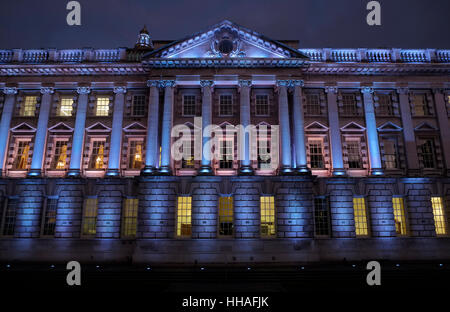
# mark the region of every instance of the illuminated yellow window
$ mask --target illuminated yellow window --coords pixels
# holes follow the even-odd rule
[[[55,142],[52,169],[55,169],[60,170],[65,169],[66,165],[67,153],[67,143],[68,142],[59,140]]]
[[[275,213],[274,196],[260,196],[260,206],[261,212],[260,216],[261,218],[260,233],[261,237],[273,237],[276,235],[275,226]]]
[[[404,206],[404,202],[402,197],[394,197],[392,198],[393,206],[393,210],[395,222],[396,231],[397,235],[405,235],[407,234],[406,229],[406,222]]]
[[[73,104],[73,98],[62,98],[59,104],[58,111],[58,116],[64,117],[68,116],[72,116]]]
[[[95,235],[96,233],[97,210],[98,200],[97,198],[96,198],[87,198],[84,203],[83,224],[82,231],[82,235]]]
[[[138,198],[126,198],[124,201],[124,205],[122,217],[122,237],[136,237],[137,227],[138,202]]]
[[[447,228],[443,203],[442,197],[432,197],[431,199],[435,225],[436,234],[439,235],[446,235],[447,233]]]
[[[367,216],[366,211],[365,198],[361,197],[354,197],[353,200],[354,213],[355,225],[355,231],[357,236],[366,236],[368,235],[368,231]]]
[[[222,236],[232,236],[233,234],[233,197],[228,196],[226,197],[220,197],[219,200],[219,211],[218,215],[219,227],[219,235]]]
[[[21,116],[35,116],[36,107],[37,101],[37,96],[25,96],[24,102],[20,113]]]
[[[98,116],[108,116],[109,112],[109,97],[98,97],[96,103],[96,110],[95,115]]]
[[[104,168],[104,158],[105,154],[104,147],[105,142],[103,140],[99,140],[97,141],[92,141],[91,148],[92,146],[92,150],[90,158],[89,169],[97,169],[99,170]]]
[[[129,159],[128,168],[133,169],[141,169],[142,165],[143,158],[142,153],[142,141],[133,140],[129,142]]]
[[[16,155],[14,163],[14,168],[16,169],[23,170],[27,169],[28,165],[29,155],[30,150],[29,141],[18,141],[16,147],[17,145]]]
[[[192,197],[180,196],[178,199],[177,210],[177,214],[176,233],[177,237],[191,237],[191,219],[192,201]]]

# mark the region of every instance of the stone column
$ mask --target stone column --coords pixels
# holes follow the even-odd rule
[[[416,143],[414,129],[412,121],[411,113],[409,101],[408,88],[398,88],[397,91],[399,94],[399,100],[403,130],[404,141],[406,152],[407,165],[408,173],[418,174],[420,169]]]
[[[206,128],[212,124],[212,95],[213,81],[209,80],[201,80],[200,84],[202,88],[202,155],[201,166],[198,172],[199,175],[212,175],[211,159],[212,161],[211,153],[211,149],[208,143],[210,140],[210,132],[207,133]]]
[[[146,151],[145,166],[140,175],[151,175],[156,173],[159,163],[159,156],[158,158],[159,150],[158,142],[159,132],[159,82],[154,80],[147,81],[147,85],[150,89],[148,107],[147,135],[146,140]]]
[[[250,117],[250,94],[251,80],[240,80],[239,82],[240,90],[240,119],[241,127],[239,145],[241,161],[241,165],[238,172],[242,175],[253,175],[253,168],[251,167],[250,152],[250,131],[251,131],[249,127],[251,122]]]
[[[304,123],[304,116],[302,98],[302,89],[304,82],[300,80],[294,80],[293,83],[294,92],[293,101],[293,113],[294,135],[295,148],[296,162],[296,171],[301,174],[308,174],[311,172],[307,167],[306,144],[305,138]]]
[[[291,153],[291,145],[290,122],[289,114],[288,99],[287,88],[291,81],[285,80],[277,80],[278,92],[279,116],[280,132],[281,140],[281,163],[280,174],[292,174],[293,172],[292,168]]]
[[[327,93],[328,111],[330,138],[332,156],[333,176],[341,176],[346,174],[344,169],[341,137],[339,121],[339,115],[337,101],[337,87],[332,86],[324,88],[326,93]]]
[[[373,88],[368,87],[364,87],[360,90],[363,94],[364,100],[364,107],[366,124],[367,134],[369,153],[370,164],[371,170],[371,175],[383,175],[384,173],[382,167],[380,150],[378,136],[373,99]]]
[[[171,170],[170,166],[171,162],[171,138],[173,106],[173,101],[175,81],[173,80],[165,80],[160,83],[164,88],[164,108],[162,124],[162,131],[161,154],[161,167],[158,172],[163,175],[171,175]]]
[[[113,91],[115,92],[114,106],[113,119],[112,124],[111,141],[109,154],[108,167],[106,174],[107,177],[116,177],[120,175],[120,165],[122,141],[122,130],[124,107],[126,87],[114,87]]]
[[[40,177],[42,173],[43,158],[44,158],[46,144],[48,123],[51,105],[52,95],[54,93],[54,89],[49,87],[42,87],[41,90],[42,97],[37,127],[34,144],[31,166],[30,170],[28,174],[29,177]]]
[[[3,107],[3,110],[0,122],[0,172],[3,173],[6,153],[7,149],[9,134],[10,125],[14,109],[15,102],[15,98],[17,93],[17,88],[13,87],[5,87],[3,90],[4,94],[6,95]]]
[[[88,99],[88,95],[90,92],[90,87],[80,87],[77,89],[78,95],[79,93],[78,99],[76,116],[74,133],[73,134],[71,154],[69,168],[67,176],[70,177],[79,177],[81,173],[81,162],[83,146],[85,130],[85,124],[87,111]]]
[[[440,135],[442,142],[442,147],[445,167],[447,172],[447,176],[450,176],[450,124],[446,107],[446,102],[445,93],[443,89],[434,89],[433,91],[434,95],[434,99],[436,108],[436,112],[438,119],[439,125]]]

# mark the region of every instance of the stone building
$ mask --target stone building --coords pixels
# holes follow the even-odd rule
[[[450,204],[450,51],[431,49],[308,49],[298,46],[298,41],[277,41],[226,20],[206,30],[177,41],[153,41],[147,29],[141,30],[135,47],[106,50],[92,49],[0,50],[0,160],[0,261],[103,261],[168,264],[218,263],[285,263],[377,259],[402,260],[450,259],[449,228]],[[194,133],[204,133],[211,124],[224,131],[213,150],[204,149],[199,158],[195,149],[183,147],[183,159],[174,159],[171,149],[177,137],[171,133],[174,126],[183,125]],[[255,132],[241,137],[236,125],[252,126]],[[208,138],[200,135],[201,146],[208,145]]]

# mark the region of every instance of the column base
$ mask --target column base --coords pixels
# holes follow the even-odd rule
[[[293,175],[295,174],[295,170],[289,166],[283,166],[280,170],[280,174],[283,175]]]
[[[244,165],[239,168],[239,175],[254,175],[254,171],[252,167],[248,165]]]
[[[169,166],[161,166],[163,167],[159,168],[158,174],[161,175],[171,175],[171,170]]]
[[[384,175],[384,173],[383,169],[379,168],[374,168],[372,169],[371,170],[371,175],[374,176],[380,176]]]
[[[119,169],[107,169],[106,173],[105,174],[106,177],[118,177],[120,176],[120,172]]]
[[[156,167],[152,166],[145,166],[141,171],[140,175],[143,176],[149,176],[153,175],[158,174],[158,169]]]
[[[67,173],[67,177],[72,178],[77,178],[81,177],[81,170],[77,169],[69,169],[69,171]]]
[[[27,177],[30,178],[40,178],[42,174],[42,173],[41,169],[29,169],[31,170],[27,173]]]
[[[210,175],[213,175],[213,171],[211,167],[212,166],[207,165],[203,165],[198,169],[197,174],[200,175],[206,176]]]
[[[339,168],[333,170],[332,175],[336,177],[341,177],[346,176],[346,172],[345,169]]]
[[[311,175],[311,171],[308,167],[304,166],[303,166],[296,168],[296,170],[297,174],[302,175]]]

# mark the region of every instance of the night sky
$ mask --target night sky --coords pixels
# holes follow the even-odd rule
[[[85,47],[102,48],[133,47],[139,30],[146,24],[153,39],[160,40],[178,39],[202,30],[224,19],[230,20],[274,39],[291,39],[300,40],[300,47],[307,48],[352,48],[365,47],[369,48],[386,47],[409,48],[450,48],[450,0],[380,0],[382,7],[382,26],[368,26],[366,22],[366,6],[369,0],[121,0],[79,0],[82,8],[81,26],[67,26],[66,21],[68,0],[2,0],[0,15],[0,49],[21,48],[81,48]]]

